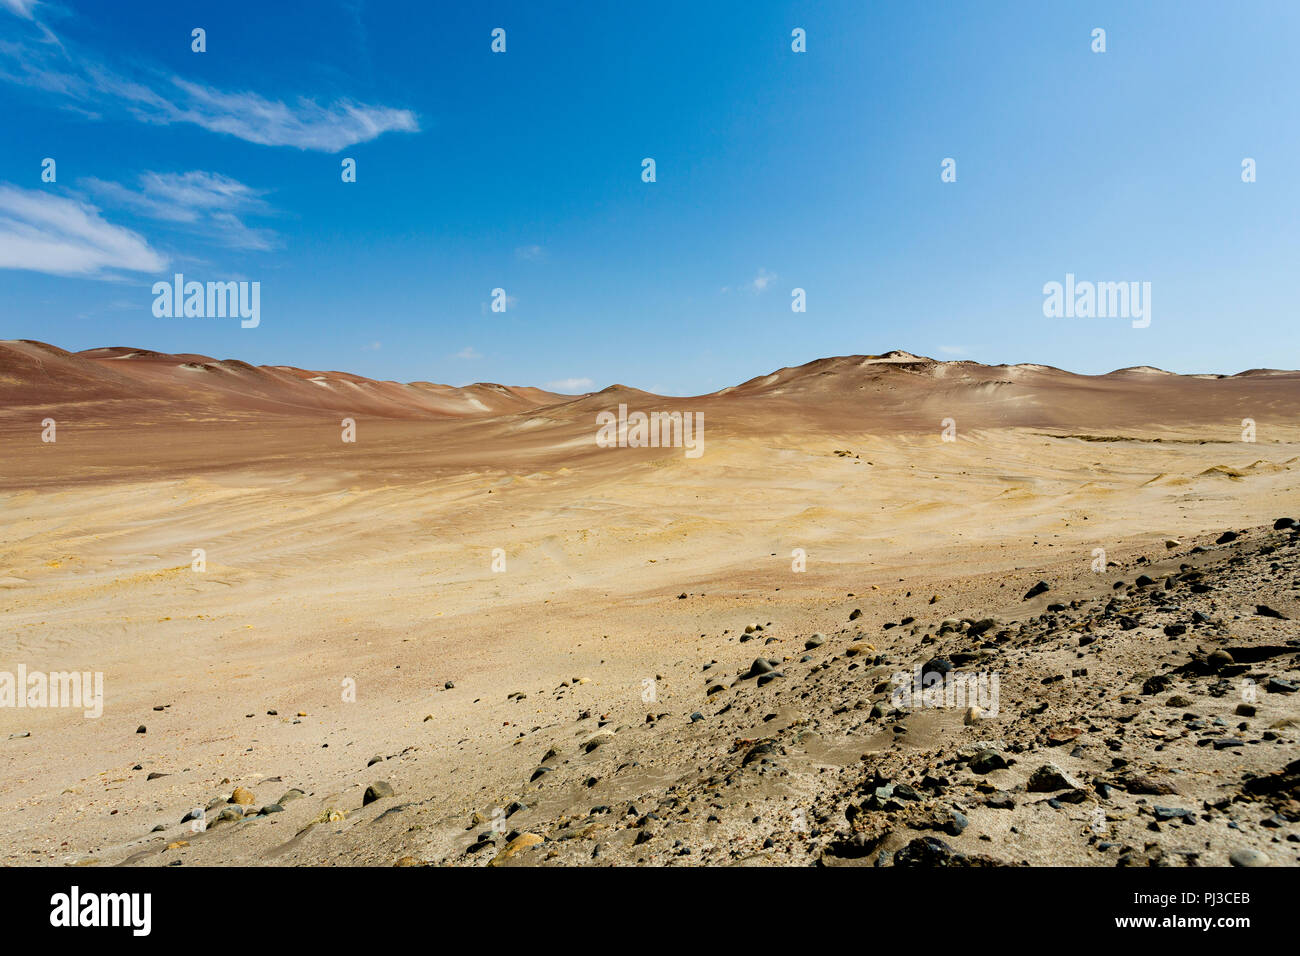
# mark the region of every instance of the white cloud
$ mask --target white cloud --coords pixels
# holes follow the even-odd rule
[[[467,346],[455,355],[456,358],[470,360],[482,358],[482,355],[475,350],[472,346]]]
[[[588,390],[594,385],[593,381],[589,378],[583,377],[579,378],[575,377],[546,383],[546,388],[550,390],[569,393],[576,393]]]
[[[769,273],[766,269],[760,268],[757,275],[750,284],[750,288],[756,292],[760,292],[765,291],[770,282],[778,277],[773,273]]]
[[[32,0],[0,0],[7,8],[33,22],[32,30],[40,32],[41,39],[0,40],[0,79],[45,91],[68,100],[65,105],[87,114],[124,108],[141,121],[165,125],[187,123],[258,144],[331,152],[374,139],[388,131],[419,132],[417,116],[410,110],[371,105],[344,98],[323,105],[313,98],[299,97],[291,104],[249,91],[229,92],[156,70],[141,70],[149,75],[148,80],[133,79],[81,52],[69,56],[55,35],[31,16]]]
[[[76,200],[37,190],[23,190],[8,184],[0,184],[0,268],[21,269],[63,276],[110,277],[113,271],[159,272],[166,268],[168,259],[151,248],[146,240],[137,233],[104,220],[96,207]]]
[[[248,214],[269,214],[272,210],[261,198],[262,193],[230,177],[202,171],[192,171],[184,173],[147,172],[139,177],[140,189],[134,190],[117,183],[88,178],[78,182],[105,199],[153,219],[191,226],[227,247],[265,251],[275,246],[275,233],[247,226],[241,217]]]
[[[25,19],[31,20],[34,19],[33,9],[38,5],[39,0],[0,0],[0,6]]]
[[[147,99],[140,103],[142,118],[162,123],[189,122],[211,131],[226,133],[247,141],[263,145],[290,146],[301,149],[335,152],[355,144],[370,141],[388,131],[419,132],[419,125],[414,113],[409,110],[367,105],[343,99],[324,106],[311,99],[300,97],[293,106],[249,92],[229,93],[174,77],[170,81],[183,93],[176,102],[164,102],[155,106]]]

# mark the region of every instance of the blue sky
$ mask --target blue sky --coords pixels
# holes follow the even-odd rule
[[[38,338],[69,349],[127,345],[408,380],[534,384],[579,391],[619,382],[676,395],[707,391],[818,357],[902,348],[940,358],[1046,363],[1088,373],[1147,363],[1183,372],[1300,366],[1295,277],[1300,270],[1300,3],[1002,3],[732,2],[427,4],[322,0],[298,17],[270,3],[0,1],[0,338]],[[253,330],[227,318],[155,318],[151,285],[178,272],[197,280],[261,282],[261,324]],[[1151,327],[1139,330],[1123,318],[1044,318],[1042,286],[1069,273],[1082,280],[1151,282]],[[357,160],[357,182],[340,181],[343,158]],[[806,289],[807,313],[790,311],[794,287]],[[507,312],[490,311],[492,289],[506,289]],[[206,29],[206,53],[191,51],[193,27]],[[1257,182],[1241,182],[1244,157],[1257,161]],[[642,158],[655,158],[657,182],[642,182]],[[940,181],[944,158],[956,159],[957,182]],[[807,53],[791,51],[793,28],[806,30]],[[43,158],[56,159],[56,182],[41,182]],[[506,30],[506,53],[489,49],[496,27]],[[1091,50],[1095,27],[1106,29],[1106,53]]]

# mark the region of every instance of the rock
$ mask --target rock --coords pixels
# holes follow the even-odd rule
[[[394,796],[394,791],[391,785],[386,781],[377,781],[368,786],[363,797],[363,806],[367,805],[380,799]]]
[[[948,659],[937,657],[929,660],[922,667],[922,678],[923,684],[927,679],[928,675],[932,674],[936,674],[942,677],[953,670],[953,665]]]
[[[1050,590],[1050,586],[1048,582],[1041,580],[1027,591],[1022,600],[1029,600]]]
[[[1166,689],[1172,682],[1171,678],[1166,675],[1156,675],[1149,678],[1143,683],[1142,690],[1142,694],[1147,695],[1152,695],[1160,693]]]
[[[854,609],[849,616],[849,620],[852,621],[856,620],[861,617],[862,613],[861,609]]]
[[[1031,792],[1043,793],[1079,789],[1080,784],[1055,765],[1048,763],[1035,770],[1028,780],[1027,789]]]
[[[986,798],[985,803],[988,808],[1011,810],[1015,808],[1015,803],[1012,794],[1006,791],[999,791]]]
[[[984,717],[984,710],[977,706],[971,706],[966,709],[964,716],[963,721],[966,726],[971,726],[981,721]]]
[[[533,782],[547,773],[552,772],[554,768],[543,766],[539,766],[533,773],[530,778],[529,782]]]
[[[170,774],[155,772],[150,772],[147,776],[147,781],[157,779],[168,776]]]
[[[371,757],[367,763],[367,767],[372,766],[377,763],[383,762],[385,758],[380,755],[376,755]]]
[[[255,802],[255,798],[252,792],[242,787],[236,787],[229,799],[229,803],[235,804],[241,806],[249,806]]]
[[[1240,848],[1232,852],[1229,857],[1230,865],[1237,867],[1260,867],[1269,865],[1270,859],[1263,852],[1250,848]]]
[[[972,771],[979,774],[986,774],[994,770],[1004,768],[1008,765],[1002,755],[993,749],[985,749],[976,754],[969,762],[969,766]]]
[[[954,850],[943,841],[933,837],[924,837],[913,840],[894,855],[894,866],[918,867],[935,866],[948,866],[954,858]]]
[[[769,661],[761,657],[755,659],[751,665],[750,669],[744,674],[742,679],[747,679],[757,677],[764,674],[772,673],[775,669],[774,665]]]
[[[1283,693],[1287,694],[1294,693],[1300,688],[1296,683],[1276,677],[1270,677],[1265,685],[1266,691],[1270,693]]]
[[[1218,670],[1233,664],[1234,660],[1231,654],[1224,650],[1218,649],[1209,654],[1206,659],[1211,668]]]
[[[1138,773],[1129,773],[1116,780],[1115,785],[1130,794],[1141,795],[1168,795],[1176,793],[1175,789],[1169,784],[1146,775]]]
[[[282,806],[305,795],[303,790],[296,788],[291,788],[282,795],[276,802]]]
[[[147,732],[145,725],[139,725],[136,731],[137,734],[143,734]]]
[[[874,646],[868,643],[862,642],[855,643],[846,648],[845,657],[851,657],[860,656],[875,652]]]
[[[1277,518],[1273,525],[1273,530],[1283,530],[1297,527],[1297,523],[1295,519],[1288,517]]]
[[[1234,711],[1235,715],[1246,717],[1256,717],[1257,709],[1255,705],[1243,702],[1238,704]]]
[[[244,817],[242,806],[231,806],[222,810],[213,821],[208,824],[209,829],[214,828],[222,824],[241,821]]]
[[[1215,542],[1217,544],[1221,544],[1230,543],[1236,540],[1239,536],[1236,532],[1226,531],[1217,538]]]
[[[1256,606],[1255,611],[1256,615],[1283,620],[1290,620],[1287,616],[1267,605],[1260,604]]]
[[[1164,544],[1166,548],[1171,550],[1180,546],[1181,546],[1181,542],[1176,539],[1170,538],[1165,540]]]
[[[824,634],[818,633],[814,633],[805,643],[805,650],[811,650],[821,646],[821,645],[825,643],[825,638]]]
[[[444,689],[447,690],[454,689],[455,686],[453,681],[449,680],[444,683]]]
[[[1081,728],[1061,726],[1063,727],[1055,727],[1047,731],[1045,738],[1048,745],[1053,747],[1062,745],[1078,738],[1083,732]]]
[[[264,816],[285,811],[283,805],[272,803],[261,808],[258,814]]]
[[[833,857],[848,859],[858,859],[868,856],[883,842],[885,835],[870,837],[864,833],[858,832],[853,834],[850,838],[831,842],[827,848],[827,854]]]
[[[513,839],[490,861],[489,865],[494,867],[500,865],[513,857],[523,850],[544,842],[544,837],[534,833],[523,833]]]

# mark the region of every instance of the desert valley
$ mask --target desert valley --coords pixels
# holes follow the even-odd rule
[[[1045,366],[939,361],[903,352],[821,359],[696,397],[663,397],[618,385],[580,396],[486,383],[457,388],[115,347],[75,353],[24,339],[0,343],[0,671],[102,674],[102,716],[71,707],[0,706],[0,856],[6,864],[743,865],[1297,865],[1300,857],[1300,371],[1177,375],[1142,366],[1089,377]],[[699,415],[703,452],[596,442],[602,416],[622,407]],[[900,700],[898,675],[996,677],[996,701]]]

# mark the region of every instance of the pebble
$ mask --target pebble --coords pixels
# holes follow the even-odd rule
[[[1269,865],[1270,859],[1263,852],[1250,848],[1239,848],[1230,854],[1229,861],[1232,866],[1239,867],[1260,867]]]

